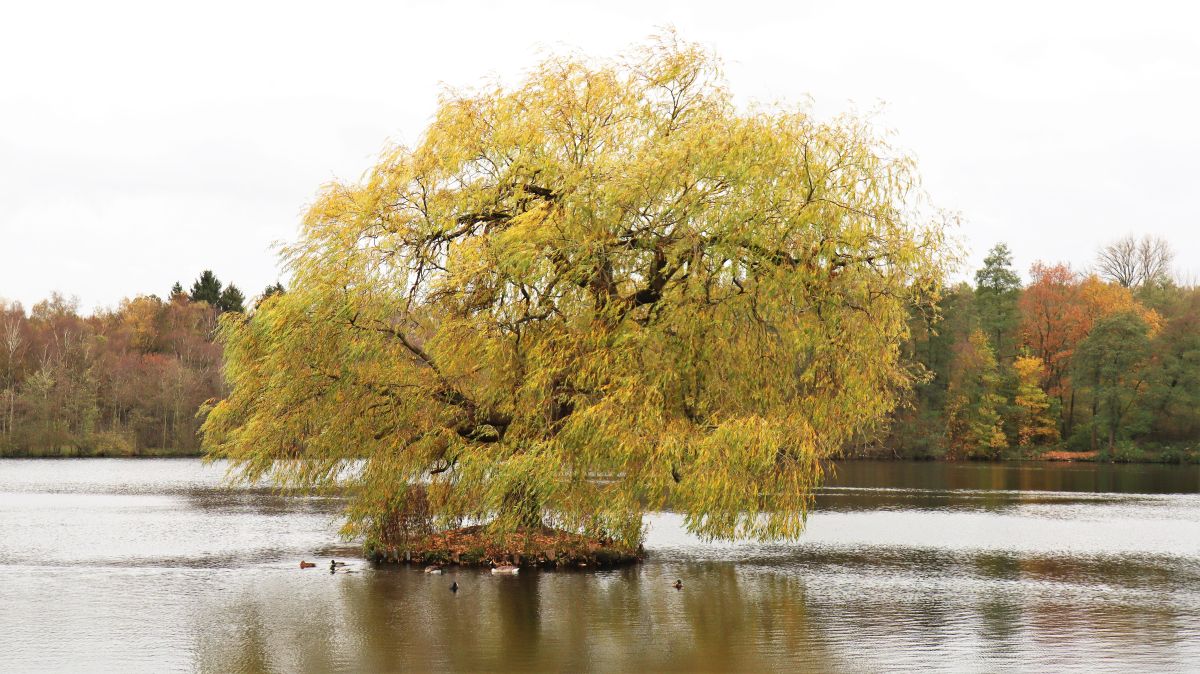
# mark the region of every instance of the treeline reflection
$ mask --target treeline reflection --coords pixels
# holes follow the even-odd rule
[[[196,618],[197,656],[201,669],[209,671],[394,671],[398,670],[517,671],[763,671],[802,668],[812,671],[935,669],[971,662],[985,669],[1019,664],[1039,668],[1106,657],[1152,669],[1181,665],[1188,652],[1162,646],[1195,642],[1197,629],[1178,602],[1154,600],[1155,592],[1106,596],[1105,583],[1079,584],[1048,561],[1004,555],[982,555],[962,560],[915,560],[909,572],[875,568],[863,559],[824,561],[824,567],[799,576],[800,559],[790,564],[654,563],[611,573],[535,572],[508,579],[470,571],[433,577],[412,569],[394,568],[325,578],[337,592],[307,582],[301,591],[286,592],[262,583],[247,585],[237,602],[208,604]],[[686,578],[681,592],[669,587],[676,577]],[[447,589],[453,580],[463,588],[456,595]]]

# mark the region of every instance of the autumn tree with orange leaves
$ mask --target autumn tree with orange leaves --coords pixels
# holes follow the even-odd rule
[[[1075,394],[1071,380],[1072,360],[1080,343],[1088,337],[1097,322],[1118,312],[1131,312],[1141,317],[1150,330],[1155,330],[1162,320],[1157,313],[1141,305],[1128,288],[1104,281],[1095,275],[1082,276],[1063,264],[1051,265],[1035,263],[1031,269],[1032,280],[1020,297],[1019,304],[1022,316],[1021,331],[1025,343],[1044,365],[1043,387],[1048,394],[1058,399],[1062,409],[1061,430],[1064,437],[1071,433],[1075,419]]]

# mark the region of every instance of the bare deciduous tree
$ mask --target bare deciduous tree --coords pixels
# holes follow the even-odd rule
[[[1174,252],[1167,241],[1161,237],[1146,235],[1139,239],[1129,235],[1102,248],[1098,255],[1097,266],[1100,274],[1124,287],[1137,287],[1167,280],[1170,275]]]
[[[1169,243],[1164,238],[1145,235],[1139,243],[1138,250],[1138,256],[1141,273],[1141,285],[1149,283],[1164,281],[1170,278],[1171,272],[1171,267],[1175,254]]]
[[[23,344],[19,320],[15,316],[7,318],[0,327],[4,328],[0,344],[5,349],[6,363],[5,392],[7,396],[7,414],[0,417],[5,433],[11,433],[13,425],[16,381],[16,361],[17,355]]]

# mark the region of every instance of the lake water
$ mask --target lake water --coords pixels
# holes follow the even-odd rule
[[[512,578],[463,569],[435,577],[409,568],[374,568],[337,537],[339,503],[326,498],[284,498],[261,489],[223,489],[223,469],[186,460],[0,460],[0,671],[524,671],[1122,671],[1200,671],[1200,471],[1199,467],[849,462],[820,497],[803,540],[792,544],[705,545],[682,532],[678,516],[652,515],[643,565],[607,572],[526,571]],[[328,573],[332,557],[347,560],[353,573]],[[315,569],[298,569],[301,558],[322,563]]]

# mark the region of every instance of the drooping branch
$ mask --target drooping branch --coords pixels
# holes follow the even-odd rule
[[[496,442],[503,438],[504,432],[512,422],[511,416],[492,411],[482,412],[477,404],[448,381],[432,357],[413,341],[401,330],[395,327],[363,326],[358,323],[359,315],[355,314],[348,323],[352,328],[377,332],[390,336],[398,340],[405,348],[434,373],[440,386],[431,393],[432,398],[438,402],[460,409],[466,416],[453,429],[459,436],[470,440],[484,442]]]

